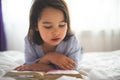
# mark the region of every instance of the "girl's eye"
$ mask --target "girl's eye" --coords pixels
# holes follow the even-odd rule
[[[52,26],[43,26],[47,29],[53,28],[52,27]]]
[[[59,27],[63,27],[67,25],[65,23],[60,25],[59,26]]]

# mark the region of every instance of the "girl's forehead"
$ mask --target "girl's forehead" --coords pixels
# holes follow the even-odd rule
[[[43,21],[64,21],[64,16],[63,12],[58,9],[52,8],[53,7],[48,7],[46,8],[42,11],[40,20]]]
[[[63,16],[63,12],[60,10],[55,8],[49,7],[47,7],[43,9],[41,13],[41,15],[57,15],[62,14]]]

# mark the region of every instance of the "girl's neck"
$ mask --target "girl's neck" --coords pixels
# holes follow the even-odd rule
[[[56,48],[56,46],[54,46],[47,44],[44,43],[42,46],[44,53],[46,54],[50,52],[54,52]]]

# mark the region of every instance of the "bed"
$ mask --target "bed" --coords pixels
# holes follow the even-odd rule
[[[81,63],[81,70],[82,70],[86,71],[88,76],[89,76],[90,80],[120,80],[120,50],[115,50],[117,51],[105,52],[96,52],[86,53],[83,55],[83,59]]]
[[[117,51],[105,52],[93,52],[85,53],[83,54],[83,58],[81,62],[81,70],[80,68],[79,72],[85,75],[83,75],[83,80],[120,80],[120,50],[115,50]],[[6,51],[4,52],[0,52],[0,80],[2,80],[3,79],[2,77],[5,73],[24,63],[24,54],[23,52],[15,51]],[[9,78],[8,80],[11,80]],[[4,79],[5,80],[6,80],[8,79]]]

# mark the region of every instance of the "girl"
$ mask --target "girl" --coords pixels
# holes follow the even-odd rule
[[[26,70],[39,71],[46,71],[55,69],[70,70],[75,70],[79,69],[80,62],[82,53],[80,45],[77,40],[75,36],[71,31],[70,27],[70,23],[68,9],[64,0],[34,0],[34,2],[31,8],[30,15],[30,24],[28,34],[25,38],[25,64],[16,68],[15,70],[22,71]]]

